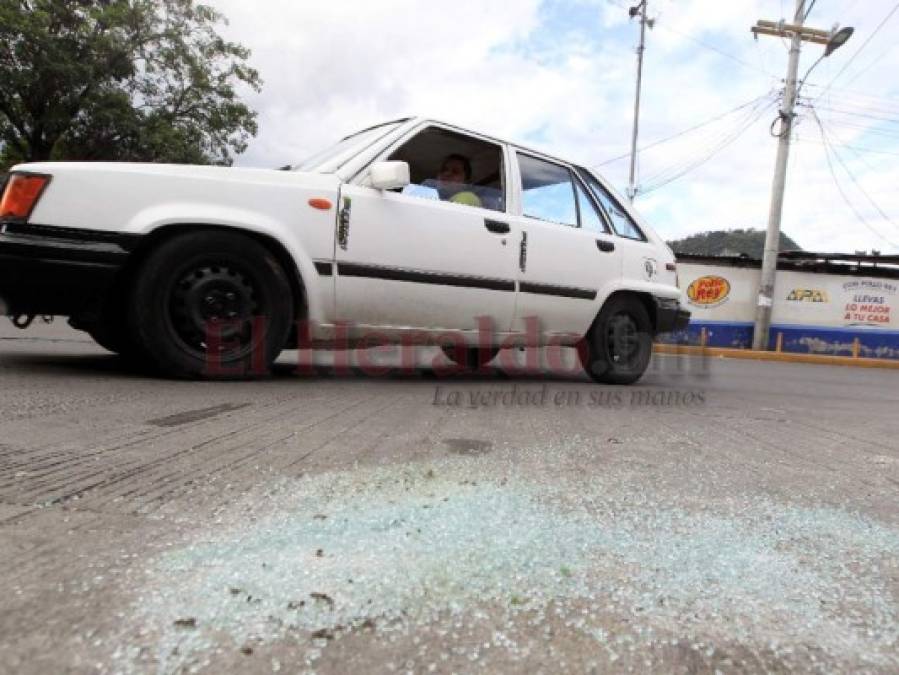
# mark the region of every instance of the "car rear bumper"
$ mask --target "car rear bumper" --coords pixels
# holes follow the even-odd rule
[[[682,308],[678,300],[666,298],[660,298],[656,297],[656,334],[667,333],[686,328],[689,323],[691,316],[690,312]]]
[[[0,223],[0,305],[7,314],[58,315],[69,316],[87,311],[98,305],[113,287],[117,276],[127,260],[135,237],[128,235],[11,223]]]

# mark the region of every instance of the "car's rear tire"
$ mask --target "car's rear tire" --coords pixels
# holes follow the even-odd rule
[[[293,319],[293,294],[285,272],[275,257],[259,242],[242,234],[217,231],[196,231],[177,236],[162,243],[146,257],[136,277],[129,304],[128,321],[131,336],[152,362],[165,374],[180,378],[244,379],[267,374],[286,343]]]
[[[583,346],[579,349],[584,367],[589,376],[598,382],[612,384],[631,384],[640,379],[649,365],[652,354],[653,329],[651,319],[645,306],[637,297],[626,295],[617,295],[609,299],[602,309],[585,337]]]
[[[491,362],[498,354],[499,348],[491,346],[482,348],[478,347],[442,346],[441,348],[446,358],[470,372],[476,372]]]

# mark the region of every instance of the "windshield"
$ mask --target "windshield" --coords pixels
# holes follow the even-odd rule
[[[359,131],[322,150],[292,167],[294,170],[305,171],[329,172],[337,169],[346,161],[395,129],[405,120],[397,120]]]

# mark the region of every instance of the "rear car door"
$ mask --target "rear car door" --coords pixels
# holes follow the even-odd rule
[[[548,334],[584,334],[594,319],[601,303],[621,278],[621,260],[614,241],[589,192],[570,167],[562,163],[519,151],[516,155],[520,213],[514,220],[519,231],[519,293],[513,326],[515,331],[524,331],[528,317],[538,317],[541,329]]]
[[[625,279],[658,283],[664,272],[664,261],[660,261],[656,245],[650,241],[614,195],[587,170],[578,167],[577,172],[583,179],[596,199],[616,236],[615,245],[620,252],[622,263],[622,273]]]

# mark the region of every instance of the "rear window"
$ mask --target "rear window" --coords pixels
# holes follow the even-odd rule
[[[618,202],[599,182],[590,172],[579,168],[579,171],[607,216],[616,234],[623,237],[642,241],[646,241],[646,236]]]

